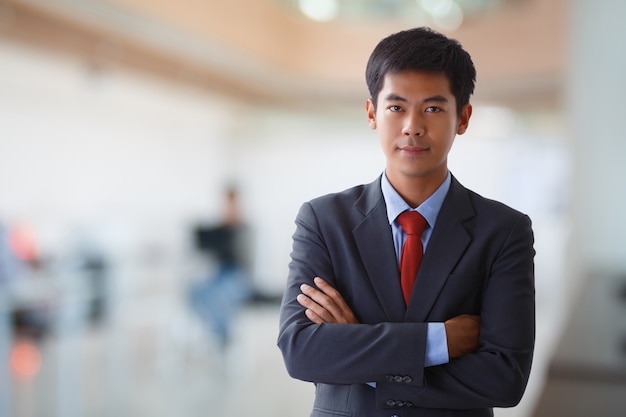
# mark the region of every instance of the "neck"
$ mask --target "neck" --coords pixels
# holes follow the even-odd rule
[[[441,185],[444,181],[447,175],[447,170],[443,176],[431,177],[423,177],[419,176],[415,177],[401,176],[397,178],[392,178],[387,174],[389,181],[394,188],[400,195],[412,208],[416,208],[429,198]]]

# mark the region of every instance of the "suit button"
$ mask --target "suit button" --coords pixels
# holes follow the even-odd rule
[[[395,376],[394,378],[395,382],[399,383],[403,381],[403,377],[398,375],[399,376]]]
[[[396,401],[395,401],[391,399],[390,399],[386,401],[387,406],[392,407],[394,407],[396,405]]]
[[[411,376],[406,376],[403,378],[403,382],[407,383],[411,383],[413,381]]]

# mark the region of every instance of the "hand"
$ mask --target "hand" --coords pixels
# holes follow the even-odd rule
[[[349,324],[357,324],[359,323],[339,292],[324,280],[319,277],[315,277],[314,282],[317,288],[302,283],[300,288],[303,294],[298,295],[297,300],[302,306],[306,308],[305,313],[308,318],[315,324],[324,323]]]
[[[467,314],[454,317],[444,322],[446,332],[449,355],[450,359],[457,358],[466,354],[476,352],[479,347],[480,316]]]

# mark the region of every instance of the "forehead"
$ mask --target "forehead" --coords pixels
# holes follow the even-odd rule
[[[436,73],[417,71],[404,71],[396,73],[387,73],[384,78],[381,90],[379,96],[379,100],[384,99],[388,94],[398,95],[408,99],[414,97],[439,95],[451,98],[453,98],[448,77],[442,73]]]

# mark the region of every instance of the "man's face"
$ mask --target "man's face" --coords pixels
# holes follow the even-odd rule
[[[370,99],[366,104],[370,128],[378,130],[382,149],[386,158],[386,174],[392,184],[414,178],[420,178],[429,182],[440,184],[447,174],[447,156],[457,134],[463,134],[467,127],[472,110],[469,104],[463,107],[461,117],[458,117],[455,98],[450,89],[449,79],[443,74],[409,71],[396,74],[386,74],[383,85],[379,94],[376,109]]]

